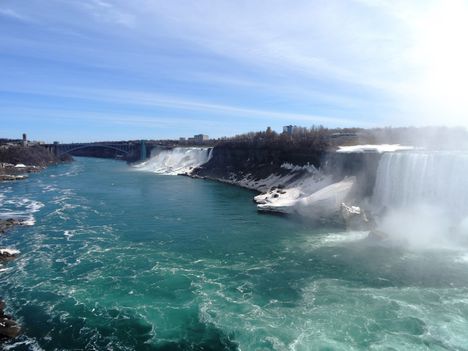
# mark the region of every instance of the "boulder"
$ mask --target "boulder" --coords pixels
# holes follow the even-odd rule
[[[360,207],[356,206],[349,206],[343,202],[341,205],[341,215],[348,230],[370,230],[371,224],[366,214]]]
[[[7,218],[9,219],[0,219],[0,234],[2,234],[12,227],[18,225],[23,225],[24,223],[24,221],[12,218]]]
[[[8,338],[14,338],[18,336],[20,334],[21,330],[20,326],[15,321],[11,319],[7,316],[4,316],[0,317],[0,336]]]
[[[4,313],[5,304],[3,300],[0,300],[0,339],[10,338],[14,338],[18,336],[20,334],[21,330],[21,329],[17,322],[12,319],[12,317]]]
[[[9,249],[2,248],[4,249],[0,249],[0,262],[5,261],[9,261],[15,259],[19,253],[19,250]]]

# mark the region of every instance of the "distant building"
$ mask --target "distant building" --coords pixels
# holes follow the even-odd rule
[[[23,146],[27,146],[28,142],[27,139],[27,135],[28,134],[24,133],[22,135],[22,144]]]
[[[292,135],[297,132],[298,128],[297,126],[293,125],[287,125],[289,126],[284,126],[283,129],[283,133],[290,135]]]
[[[201,142],[209,140],[209,136],[207,135],[201,134],[197,134],[199,135],[194,135],[193,139],[197,142]]]
[[[184,137],[180,137],[179,140],[181,142],[185,142],[186,140],[186,138]]]

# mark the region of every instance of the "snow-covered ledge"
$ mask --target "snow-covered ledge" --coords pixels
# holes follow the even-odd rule
[[[398,144],[370,144],[366,145],[341,146],[340,145],[337,151],[339,153],[363,153],[368,152],[377,153],[389,152],[406,151],[415,149],[411,146],[405,146]]]

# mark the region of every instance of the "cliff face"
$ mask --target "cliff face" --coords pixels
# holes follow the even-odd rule
[[[362,198],[371,196],[374,188],[377,172],[378,164],[383,154],[377,153],[344,153],[330,152],[324,155],[321,168],[324,173],[332,175],[335,182],[345,177],[356,176],[356,185],[353,190],[355,197]]]
[[[268,178],[273,174],[281,176],[290,175],[294,172],[296,177],[305,176],[307,166],[312,166],[324,173],[331,176],[334,183],[346,177],[356,176],[360,196],[370,196],[374,186],[377,168],[381,155],[377,153],[347,153],[325,152],[307,149],[286,150],[263,148],[246,148],[214,147],[211,159],[205,164],[193,171],[192,175],[219,180],[230,180],[234,182],[248,176],[252,179],[258,180]],[[296,168],[283,166],[287,164],[297,166]]]
[[[339,214],[345,204],[358,205],[363,204],[363,199],[371,196],[375,183],[377,169],[381,154],[372,152],[350,153],[323,152],[312,149],[285,150],[272,148],[251,148],[215,147],[212,152],[212,156],[209,161],[193,171],[191,175],[197,177],[203,177],[229,183],[256,190],[262,193],[254,198],[260,211],[264,211],[296,214],[321,221],[329,221],[342,223],[343,217]]]
[[[221,146],[213,148],[212,157],[208,162],[194,171],[192,175],[216,179],[228,179],[233,176],[237,178],[242,178],[249,174],[255,179],[259,179],[266,178],[272,174],[284,174],[289,173],[280,166],[286,163],[302,166],[308,164],[316,167],[320,166],[323,153],[319,151],[302,149],[292,150],[283,150],[275,148],[264,148],[234,147]]]

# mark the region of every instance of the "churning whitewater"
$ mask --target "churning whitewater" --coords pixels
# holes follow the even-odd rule
[[[177,147],[172,149],[157,149],[153,150],[151,157],[149,160],[136,165],[134,166],[137,168],[144,171],[149,171],[160,174],[172,175],[189,174],[196,168],[208,162],[211,158],[212,148],[181,147]]]

